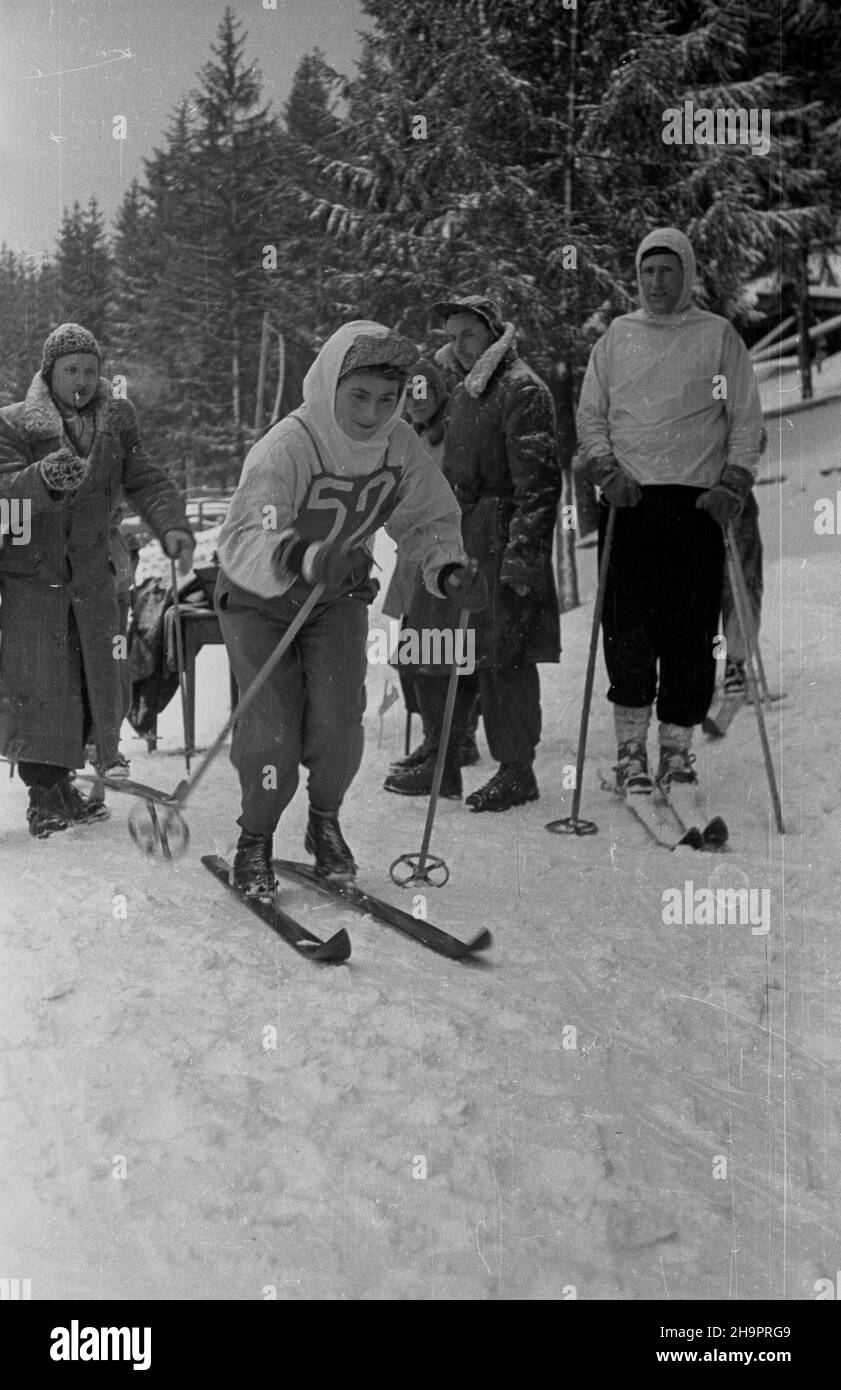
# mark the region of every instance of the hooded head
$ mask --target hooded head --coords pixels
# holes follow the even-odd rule
[[[381,459],[390,435],[402,417],[407,374],[418,356],[416,347],[407,339],[374,321],[358,320],[343,325],[325,343],[306,375],[303,384],[304,405],[296,412],[318,436],[325,450],[325,465],[334,471],[361,472],[373,468]],[[337,390],[341,384],[342,391],[337,415]],[[378,375],[377,367],[385,367],[389,375]]]
[[[636,255],[636,269],[642,310],[647,315],[654,317],[683,312],[691,306],[696,273],[695,256],[690,242],[682,232],[674,228],[658,228],[647,234],[640,243]],[[657,307],[656,301],[649,298],[647,281],[656,264],[669,265],[668,261],[658,261],[654,259],[656,255],[677,257],[682,278],[676,302],[666,309]],[[643,278],[643,262],[649,262],[649,277]]]
[[[442,375],[434,361],[428,358],[420,358],[412,368],[412,391],[407,395],[406,408],[408,417],[416,430],[428,429],[442,414],[448,400],[449,394]]]

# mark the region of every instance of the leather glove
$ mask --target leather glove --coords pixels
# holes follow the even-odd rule
[[[699,496],[696,502],[696,509],[708,512],[723,530],[738,516],[742,508],[742,500],[727,487],[717,484]]]
[[[438,575],[438,587],[443,596],[455,599],[461,608],[475,613],[487,608],[488,594],[486,579],[474,561],[470,561],[467,567],[457,564],[444,565]]]
[[[591,481],[598,485],[610,505],[618,507],[634,507],[641,501],[642,491],[640,484],[626,473],[611,454],[591,461],[588,468],[588,473]]]
[[[179,529],[171,529],[164,533],[162,540],[162,546],[167,557],[178,562],[179,571],[183,574],[188,573],[192,565],[192,559],[195,548],[195,540],[191,532]]]
[[[746,469],[734,464],[728,464],[724,469],[718,483],[700,496],[696,502],[696,508],[708,512],[723,529],[738,515],[753,485],[753,475]]]
[[[283,538],[275,553],[275,563],[283,571],[303,578],[306,583],[312,587],[323,582],[327,588],[338,588],[358,558],[358,553],[346,554],[342,548],[324,541],[318,542],[308,541],[293,531]]]
[[[78,488],[88,472],[88,461],[74,453],[69,447],[63,446],[58,450],[44,457],[40,462],[41,476],[47,488],[52,492],[58,494],[72,493]]]

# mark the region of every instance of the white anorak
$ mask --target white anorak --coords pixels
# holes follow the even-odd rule
[[[717,484],[725,467],[736,465],[755,477],[763,439],[763,419],[753,370],[744,342],[725,318],[697,308],[692,302],[696,260],[689,240],[678,229],[664,228],[648,233],[637,250],[636,261],[641,300],[640,262],[645,252],[660,246],[679,256],[683,270],[682,294],[673,313],[657,314],[644,308],[616,318],[593,348],[582,387],[577,416],[579,446],[586,461],[612,454],[625,471],[642,485],[680,484],[705,489]]]
[[[335,416],[335,394],[342,365],[349,350],[359,336],[388,336],[390,329],[374,321],[358,320],[343,325],[326,341],[303,381],[303,405],[281,421],[253,446],[246,457],[240,481],[219,535],[218,557],[225,574],[239,587],[266,599],[279,596],[289,590],[296,576],[283,574],[274,560],[281,534],[293,526],[312,478],[321,472],[354,479],[375,472],[385,460],[401,473],[396,504],[384,524],[386,532],[399,544],[401,556],[421,567],[426,588],[438,595],[437,577],[444,564],[467,562],[461,539],[460,508],[442,474],[430,465],[426,450],[409,424],[402,419],[405,391],[382,428],[365,441],[354,440],[343,431]],[[361,546],[370,556],[374,537],[370,537]]]

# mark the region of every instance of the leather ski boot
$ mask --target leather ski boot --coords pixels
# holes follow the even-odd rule
[[[63,812],[68,823],[83,824],[110,818],[110,811],[104,802],[104,796],[94,797],[93,792],[105,790],[95,785],[90,796],[86,798],[74,785],[68,773],[56,783]]]
[[[64,810],[60,791],[57,785],[49,787],[32,786],[29,790],[29,805],[27,813],[30,835],[40,839],[45,839],[55,832],[66,830],[69,823]]]
[[[337,881],[353,881],[357,871],[357,866],[340,829],[337,812],[321,813],[310,808],[305,841],[305,850],[314,856],[317,870],[327,878]]]
[[[518,805],[539,799],[539,790],[532,767],[516,764],[502,764],[496,774],[482,787],[467,797],[466,804],[473,812],[502,812]]]
[[[619,745],[617,763],[614,767],[617,790],[627,794],[650,795],[653,790],[653,782],[648,769],[647,751],[644,744],[637,742],[626,742]]]
[[[425,740],[404,757],[392,762],[392,770],[408,771],[421,766],[433,752]]]
[[[663,744],[660,749],[657,782],[667,791],[672,784],[697,784],[698,778],[693,766],[695,758],[688,750]]]
[[[436,757],[432,754],[420,766],[410,770],[391,773],[384,782],[384,789],[399,795],[410,796],[429,796],[432,789]],[[463,788],[460,768],[449,754],[445,762],[439,796],[446,799],[461,800]]]
[[[252,833],[242,830],[237,844],[232,871],[232,884],[247,897],[257,897],[272,896],[276,887],[276,881],[272,865],[272,848],[273,836]]]

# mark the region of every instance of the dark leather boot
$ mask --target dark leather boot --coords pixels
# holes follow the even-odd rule
[[[427,796],[431,795],[436,757],[430,756],[418,767],[406,771],[394,772],[387,777],[384,783],[384,789],[399,795],[410,796]],[[455,760],[450,755],[445,762],[439,796],[447,799],[462,800],[462,782],[460,768]]]
[[[29,790],[29,805],[27,813],[30,834],[37,838],[48,838],[52,833],[68,829],[69,822],[65,813],[59,788],[55,784],[50,787],[32,786]]]
[[[502,812],[521,804],[538,799],[539,791],[532,767],[515,764],[503,764],[493,778],[481,788],[467,797],[466,804],[472,811],[479,812],[489,811]]]
[[[306,851],[315,857],[317,870],[326,877],[340,881],[352,881],[355,877],[357,869],[352,853],[341,832],[337,813],[319,813],[311,808],[305,840]]]
[[[276,881],[272,865],[272,836],[252,833],[243,830],[240,835],[235,854],[232,872],[232,880],[235,887],[246,896],[252,897],[272,896],[276,887]]]

